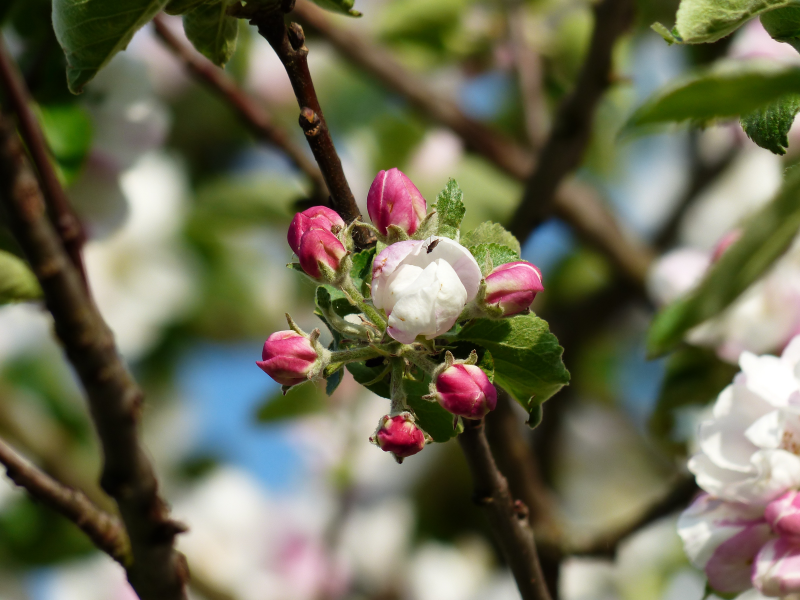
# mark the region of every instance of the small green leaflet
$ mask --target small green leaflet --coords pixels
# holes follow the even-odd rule
[[[439,231],[439,235],[453,239],[458,241],[460,233],[460,226],[466,211],[463,201],[463,193],[454,179],[449,179],[448,183],[442,191],[438,194],[435,206],[438,215]]]
[[[238,37],[238,19],[227,15],[228,0],[219,0],[215,2],[200,5],[183,15],[183,26],[187,37],[198,51],[218,66],[224,67],[235,51]]]
[[[788,94],[800,92],[800,69],[793,67],[781,67],[759,61],[739,61],[719,64],[714,68],[704,71],[661,89],[636,110],[623,129],[623,133],[642,126],[675,122],[691,121],[701,123],[721,118],[730,118],[748,114]]]
[[[209,0],[170,0],[164,10],[167,14],[174,15],[181,15],[186,13],[200,5],[205,3]]]
[[[313,0],[315,4],[327,10],[353,17],[358,17],[362,16],[362,13],[353,9],[354,4],[354,0]]]
[[[258,409],[256,416],[259,422],[268,423],[288,420],[323,411],[328,405],[325,396],[317,386],[310,382],[294,386],[284,395],[280,390],[267,398]]]
[[[500,265],[520,260],[519,255],[510,248],[496,243],[491,243],[467,247],[475,258],[479,265],[484,276],[488,275],[492,269]]]
[[[499,320],[478,319],[467,324],[458,334],[458,340],[474,343],[489,351],[494,362],[495,383],[507,391],[533,416],[534,409],[569,383],[570,376],[562,361],[563,349],[554,335],[550,333],[548,323],[532,314],[527,314]]]
[[[789,6],[798,6],[798,0],[681,0],[676,17],[676,24],[671,33],[673,38],[672,42],[695,44],[713,42],[733,32],[747,21],[754,17],[771,10]]]
[[[679,344],[688,330],[721,313],[743,292],[767,272],[789,247],[800,228],[800,168],[791,171],[778,195],[758,213],[748,219],[740,239],[728,248],[708,272],[703,280],[693,292],[664,308],[656,317],[648,333],[648,351],[651,356],[658,356],[669,351]]]
[[[42,297],[42,292],[35,276],[26,263],[21,259],[10,253],[0,250],[0,304],[36,300]]]
[[[460,243],[466,247],[475,246],[482,244],[489,244],[494,243],[511,249],[519,257],[521,253],[520,244],[516,237],[505,229],[502,225],[491,222],[484,222],[474,230],[466,234],[461,238]]]
[[[116,53],[126,48],[136,31],[145,25],[164,8],[169,0],[53,0],[52,20],[56,36],[66,56],[67,64],[67,78],[70,91],[77,94]]]
[[[800,95],[790,94],[762,107],[740,119],[741,126],[750,139],[761,147],[771,151],[777,155],[784,155],[789,144],[788,133],[800,108]]]
[[[760,20],[766,31],[777,41],[787,43],[793,46],[796,50],[800,51],[800,7],[787,7],[770,11],[761,15]]]
[[[49,148],[56,161],[62,177],[67,184],[72,183],[78,176],[91,147],[93,135],[93,127],[91,119],[85,107],[76,102],[65,104],[41,105],[39,111],[40,122]]]

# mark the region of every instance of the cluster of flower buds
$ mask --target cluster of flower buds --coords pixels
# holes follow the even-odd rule
[[[351,277],[353,243],[351,227],[337,213],[325,207],[313,207],[295,215],[286,237],[304,272],[317,281],[337,287],[355,308],[355,314],[340,314],[331,306],[319,306],[327,323],[346,342],[332,353],[318,344],[318,330],[307,336],[290,321],[291,330],[272,334],[265,343],[259,367],[285,387],[326,376],[350,362],[380,355],[407,369],[414,354],[441,356],[432,340],[449,332],[460,319],[509,317],[528,311],[537,293],[543,290],[541,273],[534,265],[521,260],[493,267],[487,255],[483,273],[472,251],[451,238],[438,235],[437,212],[428,213],[426,200],[408,177],[396,168],[378,173],[370,188],[366,202],[372,225],[367,224],[384,246],[373,260],[368,298],[363,298],[364,288],[355,286]],[[486,374],[477,364],[477,353],[473,352],[467,360],[456,360],[449,351],[439,365],[425,358],[429,365],[425,369],[432,379],[428,397],[457,418],[481,419],[497,405],[497,391]],[[431,438],[425,433],[406,404],[403,385],[394,385],[408,373],[392,368],[392,412],[383,417],[371,441],[399,459],[418,453]]]

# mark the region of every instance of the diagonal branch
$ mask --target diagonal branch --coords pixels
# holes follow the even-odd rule
[[[101,482],[103,489],[116,501],[130,539],[133,562],[127,572],[130,582],[142,600],[184,600],[188,571],[184,557],[174,549],[174,537],[186,528],[170,519],[168,507],[158,493],[158,485],[152,466],[139,441],[138,428],[142,407],[143,395],[118,354],[110,331],[88,296],[78,273],[65,253],[58,235],[47,218],[41,192],[16,132],[6,118],[0,116],[0,201],[6,212],[11,230],[26,256],[43,289],[46,303],[54,319],[56,332],[87,393],[90,409],[103,450],[105,462]]]
[[[328,194],[326,184],[319,169],[291,139],[286,131],[274,123],[268,112],[257,102],[243,91],[230,76],[180,40],[169,28],[162,15],[155,17],[153,24],[157,35],[161,40],[183,63],[188,71],[211,91],[221,97],[238,115],[258,139],[275,146],[285,153],[295,166],[310,179],[314,187],[316,197],[326,200]]]
[[[31,108],[30,94],[24,81],[6,47],[0,33],[0,83],[6,92],[7,99],[18,119],[20,131],[37,170],[44,195],[54,223],[67,253],[83,279],[85,286],[87,281],[82,256],[82,249],[85,242],[85,236],[82,225],[72,209],[52,164],[49,149],[40,126]]]
[[[364,38],[351,28],[338,28],[324,12],[306,0],[299,0],[294,11],[308,29],[323,37],[348,61],[383,84],[388,89],[402,96],[417,110],[431,120],[445,126],[458,135],[469,149],[485,158],[502,171],[520,181],[526,181],[534,170],[536,159],[530,152],[481,123],[465,115],[455,102],[434,92],[423,79],[400,65],[388,51]],[[652,252],[642,243],[623,231],[613,214],[608,210],[592,188],[572,182],[568,182],[557,188],[554,203],[556,214],[572,226],[583,240],[601,250],[622,274],[641,288]],[[533,229],[532,224],[516,227],[516,235],[523,241]]]
[[[633,0],[604,0],[594,6],[595,26],[589,49],[574,90],[559,107],[554,127],[542,150],[538,164],[527,182],[523,198],[512,220],[511,232],[519,236],[531,231],[551,215],[556,201],[556,192],[564,178],[573,170],[579,166],[590,139],[596,107],[611,82],[612,53],[618,39],[632,25],[634,13]]]
[[[0,438],[0,463],[5,466],[7,476],[18,486],[23,488],[32,496],[74,523],[89,537],[96,547],[124,566],[131,562],[130,547],[125,529],[118,519],[97,507],[81,492],[60,483],[42,471],[20,455],[4,441]]]
[[[498,469],[486,438],[483,420],[470,420],[464,419],[464,432],[457,436],[473,478],[474,494],[474,501],[483,508],[499,546],[514,576],[523,600],[550,600],[550,595],[546,585],[538,557],[532,530],[528,522],[527,508],[521,501],[513,499],[506,479]]]

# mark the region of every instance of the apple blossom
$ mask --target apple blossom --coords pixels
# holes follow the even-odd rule
[[[277,382],[283,385],[290,386],[298,384],[308,380],[309,375],[318,359],[317,352],[310,340],[294,331],[288,330],[271,334],[264,344],[262,352],[262,361],[257,361],[257,365]]]
[[[406,175],[396,168],[385,171],[380,171],[375,178],[369,190],[367,198],[367,208],[371,219],[379,231],[385,236],[388,232],[388,227],[392,225],[398,226],[408,234],[413,234],[425,218],[427,213],[426,201],[416,187]]]
[[[412,343],[420,334],[430,340],[448,331],[454,324],[468,302],[476,297],[482,276],[479,266],[470,252],[458,243],[448,238],[434,236],[425,240],[410,240],[398,242],[387,247],[375,258],[373,265],[371,290],[374,307],[385,310],[388,320],[388,334],[402,343]]]
[[[504,317],[520,313],[529,309],[538,292],[543,291],[542,276],[540,270],[534,265],[525,261],[516,261],[498,266],[486,277],[486,294],[485,303],[490,304],[496,304],[502,309]]]
[[[416,424],[411,414],[406,412],[392,417],[388,415],[381,418],[379,425],[374,435],[370,440],[386,452],[391,452],[399,463],[404,458],[416,454],[422,450],[426,442],[426,437],[424,433]]]
[[[436,379],[434,396],[441,406],[446,410],[456,415],[471,419],[478,419],[482,418],[496,407],[497,399],[497,392],[482,369],[475,365],[465,364],[453,364],[440,373]]]

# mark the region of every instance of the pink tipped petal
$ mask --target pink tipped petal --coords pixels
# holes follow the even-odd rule
[[[324,263],[334,271],[338,269],[341,261],[347,253],[342,243],[330,231],[311,229],[304,234],[298,254],[300,264],[304,271],[313,278],[321,277],[320,263]]]
[[[767,542],[761,549],[757,556],[752,569],[752,583],[763,595],[771,597],[785,597],[791,594],[800,592],[800,545],[785,538],[779,538]]]
[[[498,304],[506,317],[528,310],[537,293],[543,291],[542,276],[538,268],[531,264],[524,261],[518,261],[498,266],[486,278],[486,304]]]
[[[789,539],[800,540],[800,492],[796,491],[789,491],[767,505],[765,512],[765,518],[775,532],[782,537]]]
[[[705,570],[709,583],[714,590],[723,593],[736,593],[745,591],[751,587],[751,574],[755,557],[772,536],[769,526],[764,523],[746,527],[738,533],[718,546],[706,565]]]

